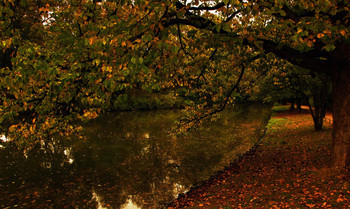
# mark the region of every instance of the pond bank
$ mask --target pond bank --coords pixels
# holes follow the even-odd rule
[[[348,208],[350,204],[349,175],[341,174],[334,174],[325,166],[329,164],[330,158],[331,136],[331,124],[326,123],[323,131],[317,132],[313,131],[313,123],[310,115],[306,110],[301,113],[281,109],[270,120],[267,133],[255,151],[245,157],[199,187],[193,189],[170,204],[168,208],[291,208]]]

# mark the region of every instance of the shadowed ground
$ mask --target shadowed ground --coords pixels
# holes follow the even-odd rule
[[[258,147],[252,154],[246,156],[219,175],[205,183],[200,187],[194,189],[170,204],[168,208],[283,208],[350,208],[349,174],[345,172],[339,174],[326,168],[330,161],[331,134],[332,130],[329,122],[325,123],[324,131],[314,132],[311,116],[306,109],[301,113],[280,109],[271,119],[269,123],[267,134]]]

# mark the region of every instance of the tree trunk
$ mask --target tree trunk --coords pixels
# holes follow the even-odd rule
[[[350,68],[342,67],[337,68],[339,69],[334,69],[333,78],[333,118],[332,153],[332,167],[337,168],[350,168]]]
[[[315,131],[321,131],[323,128],[323,121],[325,117],[326,109],[326,104],[327,88],[326,90],[327,85],[326,82],[328,81],[323,81],[325,82],[322,87],[324,87],[318,90],[317,89],[314,96],[314,102],[315,104],[313,116],[315,128]]]
[[[313,102],[316,104],[314,108],[313,107],[312,108],[310,103],[308,103],[309,109],[313,119],[315,131],[321,131],[323,127],[323,121],[324,115],[323,117],[320,115],[319,106],[316,101]]]
[[[301,105],[301,99],[299,98],[296,99],[297,109],[300,114],[302,110]]]
[[[317,117],[315,118],[314,119],[314,125],[315,131],[322,131],[323,129],[323,118]]]
[[[291,99],[291,103],[290,110],[294,110],[294,99]]]

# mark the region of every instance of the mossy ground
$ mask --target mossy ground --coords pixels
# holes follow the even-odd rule
[[[323,131],[315,132],[311,116],[305,109],[301,114],[296,111],[289,111],[288,108],[277,107],[269,123],[267,134],[254,153],[245,157],[214,178],[189,192],[172,203],[168,208],[221,208],[225,209],[234,208],[350,208],[349,172],[345,171],[335,171],[328,168],[330,161],[331,140],[332,124],[326,123]]]

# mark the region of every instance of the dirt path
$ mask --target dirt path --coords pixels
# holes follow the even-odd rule
[[[223,208],[227,209],[232,208],[350,208],[349,174],[336,174],[327,168],[330,159],[331,123],[325,123],[325,131],[315,132],[313,129],[313,124],[312,119],[307,112],[301,113],[287,111],[285,112],[279,112],[271,118],[266,136],[253,154],[245,157],[239,162],[233,165],[224,172],[201,186],[192,190],[172,203],[168,208]]]

